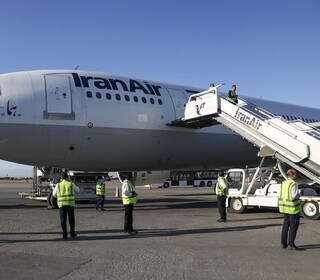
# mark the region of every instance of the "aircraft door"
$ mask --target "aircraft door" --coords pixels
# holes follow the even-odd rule
[[[177,89],[173,89],[167,88],[168,93],[169,92],[171,99],[173,103],[175,114],[175,118],[178,119],[182,118],[184,117],[185,107],[186,104],[188,99],[187,98],[184,94],[182,90]]]
[[[44,75],[45,83],[46,107],[44,113],[44,118],[65,119],[75,119],[75,115],[73,110],[71,82],[70,81],[70,77],[65,75],[59,75],[54,74],[50,75]]]

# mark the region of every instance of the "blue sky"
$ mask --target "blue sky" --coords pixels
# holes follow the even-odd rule
[[[66,1],[30,0],[2,0],[0,4],[1,15],[0,20],[0,73],[39,69],[70,69],[79,65],[79,69],[100,71],[108,73],[205,88],[212,82],[226,82],[225,91],[233,84],[237,84],[238,94],[315,107],[320,107],[320,94],[317,83],[320,77],[320,0],[314,0],[181,0],[163,0],[159,1],[145,0],[96,0],[86,1],[70,0]],[[0,177],[7,173],[16,175],[16,168],[20,175],[23,170],[31,175],[31,168],[7,164],[0,161]]]

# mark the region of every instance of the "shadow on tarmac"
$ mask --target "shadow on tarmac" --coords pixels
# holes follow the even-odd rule
[[[320,244],[313,244],[309,245],[302,245],[298,247],[302,249],[305,250],[320,249]]]
[[[16,240],[12,239],[10,240],[0,239],[0,243],[22,243],[55,241],[59,241],[63,242],[68,241],[76,241],[111,240],[133,238],[145,238],[160,237],[177,236],[184,235],[201,234],[205,234],[227,232],[233,232],[251,230],[255,230],[262,229],[270,227],[278,227],[282,225],[276,224],[268,224],[266,225],[236,226],[232,227],[213,228],[199,229],[187,229],[183,230],[173,229],[139,229],[137,234],[133,235],[129,235],[125,234],[122,230],[118,229],[108,230],[93,230],[77,231],[78,236],[75,238],[68,238],[67,240],[63,240],[60,238],[48,239],[18,239]],[[11,231],[10,236],[17,235],[61,235],[61,232],[22,232],[12,233]],[[106,234],[101,236],[87,236],[84,234]],[[8,233],[0,233],[2,235],[8,235]]]

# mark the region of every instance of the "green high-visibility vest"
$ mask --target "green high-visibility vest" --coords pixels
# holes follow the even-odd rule
[[[101,183],[102,184],[98,183],[97,182],[96,189],[96,195],[105,195],[105,184]]]
[[[127,183],[129,186],[130,193],[135,192],[135,187],[129,180],[125,179],[122,184],[122,200],[124,205],[131,204],[133,204],[137,202],[137,197],[131,197],[127,196],[124,192],[124,187]]]
[[[295,183],[293,180],[288,179],[282,182],[279,200],[279,211],[280,213],[291,214],[296,214],[300,213],[300,199],[293,199],[292,194],[292,189]]]
[[[235,91],[230,90],[228,93],[228,96],[227,101],[234,103],[238,104],[236,103],[238,103],[238,99],[236,94]]]
[[[228,185],[228,181],[223,177],[219,177],[216,184],[216,195],[222,196],[226,196],[228,194],[228,190],[227,188],[223,188],[220,183],[220,182],[222,179],[227,187]]]
[[[64,206],[74,206],[75,204],[75,198],[73,184],[70,182],[66,180],[61,181],[63,182],[58,183],[57,195],[57,199],[58,207],[60,208]]]

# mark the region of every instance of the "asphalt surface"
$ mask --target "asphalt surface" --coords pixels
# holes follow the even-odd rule
[[[77,238],[64,241],[60,240],[61,232],[57,210],[47,210],[44,202],[19,198],[16,192],[29,190],[32,186],[24,184],[0,184],[0,279],[49,279],[77,280],[84,279],[250,279],[300,279],[320,279],[320,221],[307,220],[302,218],[296,242],[304,251],[292,251],[280,248],[280,235],[283,218],[281,214],[270,210],[253,209],[243,214],[228,213],[228,223],[217,223],[218,213],[213,188],[187,188],[151,189],[138,187],[139,201],[134,210],[134,228],[140,232],[134,236],[128,236],[123,233],[123,209],[120,198],[114,198],[115,188],[119,183],[112,182],[107,187],[106,212],[97,212],[91,204],[78,204],[75,209]]]

